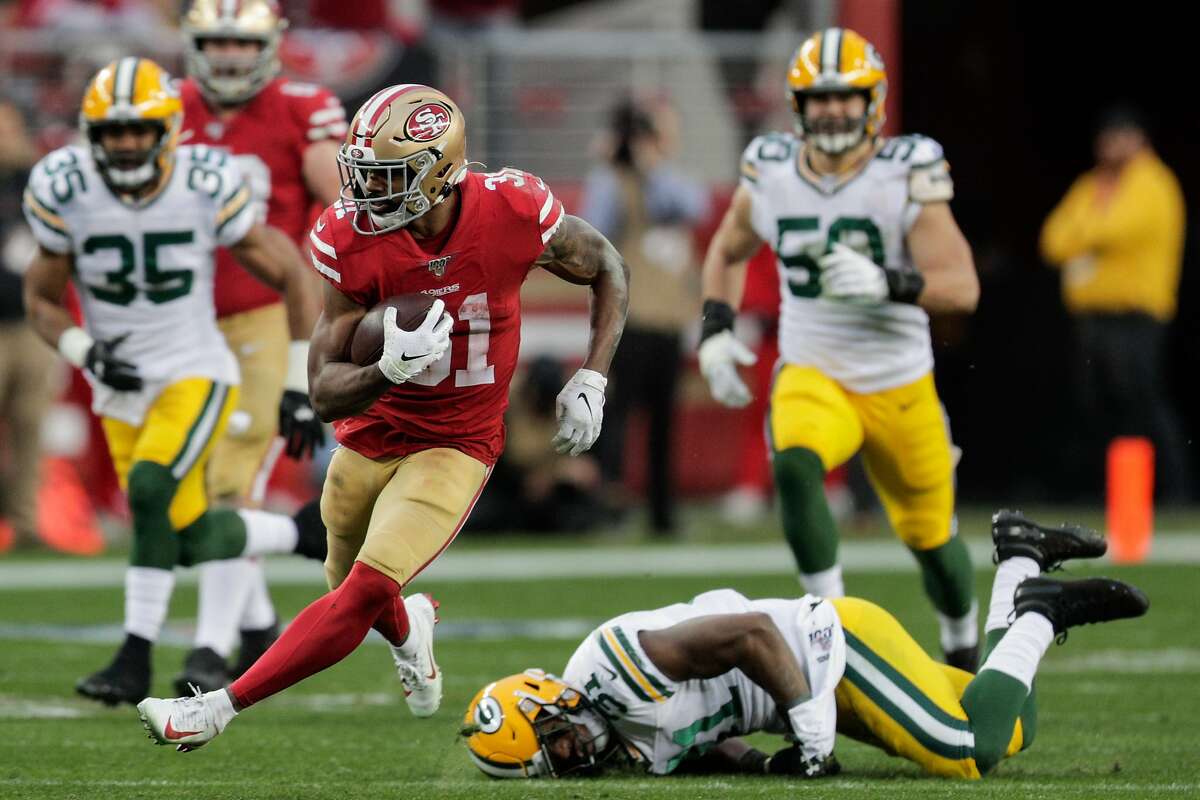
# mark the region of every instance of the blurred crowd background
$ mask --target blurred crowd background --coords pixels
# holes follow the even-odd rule
[[[1009,4],[916,0],[283,0],[290,25],[282,51],[285,74],[334,89],[350,112],[381,86],[401,82],[431,83],[454,97],[468,117],[468,155],[493,170],[512,164],[542,176],[567,205],[612,238],[634,269],[629,326],[612,372],[604,437],[588,458],[565,460],[551,451],[555,392],[586,350],[586,294],[546,276],[532,275],[524,294],[523,373],[514,384],[507,453],[474,516],[473,530],[570,531],[634,524],[661,536],[680,532],[679,505],[703,500],[733,522],[770,525],[770,477],[762,434],[778,297],[773,255],[764,249],[753,261],[737,334],[759,351],[754,405],[735,411],[713,403],[696,369],[699,261],[735,186],[739,153],[754,134],[793,127],[783,88],[785,65],[805,35],[828,24],[852,27],[874,42],[886,60],[889,80],[888,132],[921,132],[944,144],[957,186],[953,209],[975,252],[983,293],[976,315],[934,319],[936,379],[962,453],[957,483],[963,503],[1096,503],[1103,494],[1104,442],[1118,434],[1146,435],[1157,444],[1160,501],[1184,504],[1195,498],[1193,433],[1200,425],[1200,385],[1189,380],[1200,360],[1200,279],[1192,236],[1179,259],[1177,238],[1157,245],[1177,254],[1163,275],[1143,269],[1136,256],[1124,280],[1154,296],[1153,308],[1118,302],[1113,308],[1082,307],[1070,294],[1071,273],[1050,268],[1042,227],[1077,178],[1103,160],[1104,134],[1133,132],[1162,159],[1196,209],[1198,119],[1186,95],[1191,34],[1145,5],[1115,16]],[[22,328],[18,278],[33,247],[19,210],[27,169],[45,152],[74,140],[81,89],[98,67],[123,54],[146,55],[181,71],[180,0],[9,0],[0,4],[0,549],[33,535],[58,548],[93,553],[103,546],[100,523],[126,513],[82,381]],[[294,507],[318,490],[323,463],[280,462],[268,503]],[[845,514],[872,508],[868,491],[853,465],[831,477],[829,493]],[[1083,339],[1096,313],[1140,322]],[[1179,211],[1187,232],[1195,231],[1195,213]]]

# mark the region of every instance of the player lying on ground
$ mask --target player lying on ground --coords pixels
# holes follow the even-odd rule
[[[72,364],[83,369],[93,389],[93,410],[100,415],[110,452],[133,516],[133,540],[125,583],[125,640],[110,666],[78,682],[79,693],[108,703],[141,701],[150,689],[150,648],[160,633],[174,584],[174,565],[273,552],[296,552],[323,559],[326,539],[317,514],[289,517],[262,512],[209,509],[205,488],[206,463],[237,402],[239,374],[236,362],[215,323],[213,303],[213,251],[227,246],[258,278],[284,293],[291,337],[304,340],[313,325],[300,252],[282,232],[256,222],[249,189],[236,165],[223,152],[202,146],[177,146],[182,106],[166,72],[150,60],[128,57],[109,64],[94,77],[84,96],[80,123],[88,146],[67,146],[47,155],[32,170],[23,206],[39,245],[24,279],[24,301],[33,328]],[[85,327],[77,327],[61,301],[69,280],[79,292]]]
[[[230,688],[180,700],[148,699],[138,706],[143,722],[156,742],[192,749],[216,737],[237,712],[342,660],[375,627],[389,643],[411,712],[424,718],[436,712],[442,697],[442,675],[432,654],[435,606],[425,594],[401,598],[401,589],[448,546],[463,524],[503,446],[503,416],[520,343],[520,286],[534,266],[591,289],[591,339],[586,360],[558,396],[557,449],[575,456],[592,446],[601,428],[607,371],[623,327],[627,302],[625,265],[612,245],[585,222],[569,215],[541,179],[516,169],[481,174],[467,171],[464,116],[450,98],[431,87],[405,84],[382,89],[356,113],[338,157],[343,169],[343,200],[323,212],[310,234],[312,262],[327,281],[323,312],[312,337],[309,374],[313,405],[323,419],[334,420],[338,444],[322,490],[321,511],[330,533],[326,573],[331,591],[302,611],[272,647]],[[437,298],[406,330],[394,304],[383,313],[379,360],[360,364],[347,360],[369,309],[390,297]]]
[[[471,760],[486,774],[498,777],[594,775],[611,765],[635,763],[658,776],[689,769],[820,777],[840,771],[833,754],[836,731],[912,761],[932,775],[977,779],[1032,743],[1036,726],[1035,671],[1048,646],[1070,627],[1143,615],[1149,607],[1145,595],[1133,586],[1103,578],[1066,582],[1040,576],[1070,558],[1095,558],[1106,551],[1102,538],[1078,527],[1045,528],[1009,511],[994,516],[992,532],[998,564],[986,624],[987,656],[977,676],[932,660],[889,612],[868,601],[851,597],[828,600],[809,595],[797,600],[749,600],[729,589],[706,592],[688,603],[621,615],[598,628],[577,648],[560,679],[535,669],[485,686],[470,704],[464,723]],[[782,733],[794,743],[769,757],[736,737],[757,732]]]

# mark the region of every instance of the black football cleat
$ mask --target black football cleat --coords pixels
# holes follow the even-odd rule
[[[76,692],[82,696],[113,706],[123,703],[136,704],[148,696],[151,680],[150,668],[136,668],[118,659],[104,669],[79,680],[76,685]]]
[[[945,652],[945,662],[946,664],[971,673],[976,673],[978,668],[980,652],[978,644],[974,646],[955,649]]]
[[[1043,572],[1053,571],[1061,568],[1062,562],[1071,559],[1098,558],[1106,553],[1107,542],[1096,532],[1080,526],[1066,524],[1055,527],[1042,526],[1028,519],[1018,511],[1000,510],[992,516],[992,536],[995,547],[993,561],[998,563],[1012,557],[1028,557],[1037,562]]]
[[[320,514],[319,500],[313,500],[303,506],[293,517],[298,533],[297,543],[293,553],[301,556],[323,562],[327,554],[327,531]]]
[[[1149,600],[1140,589],[1124,582],[1106,578],[1091,578],[1069,582],[1045,577],[1033,577],[1025,580],[1017,587],[1014,597],[1014,611],[1017,616],[1031,612],[1039,613],[1049,619],[1060,642],[1064,640],[1067,629],[1078,626],[1143,616],[1149,608]]]
[[[278,624],[265,629],[241,631],[241,645],[237,662],[230,674],[231,679],[235,680],[248,670],[270,647],[279,636]]]
[[[199,688],[201,692],[214,691],[225,687],[230,679],[225,659],[210,648],[205,647],[194,649],[187,654],[182,671],[174,680],[172,685],[178,697],[191,697],[194,693],[192,686]]]

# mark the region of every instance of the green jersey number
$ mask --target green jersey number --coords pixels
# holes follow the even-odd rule
[[[153,304],[162,304],[187,295],[193,287],[194,273],[187,269],[166,269],[159,264],[159,251],[162,247],[193,243],[194,231],[145,232],[143,239],[145,296]],[[119,253],[120,267],[116,270],[105,272],[105,285],[86,285],[96,299],[116,305],[128,305],[136,299],[139,289],[131,278],[137,267],[134,243],[124,234],[90,236],[82,245],[83,253],[90,254],[106,250],[115,250]]]
[[[868,217],[839,217],[830,226],[824,240],[811,241],[800,249],[785,253],[784,242],[785,236],[790,233],[814,232],[820,230],[820,217],[786,217],[778,219],[775,252],[786,274],[789,290],[795,297],[814,298],[820,295],[820,267],[816,259],[830,252],[836,243],[842,242],[868,256],[877,264],[883,266],[885,257],[882,234],[878,226]]]

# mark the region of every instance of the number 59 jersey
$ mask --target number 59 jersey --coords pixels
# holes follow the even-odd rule
[[[136,205],[124,202],[105,184],[88,150],[70,145],[48,154],[34,167],[23,200],[25,214],[39,244],[51,252],[71,255],[86,328],[97,341],[125,337],[117,347],[116,356],[135,364],[147,387],[141,392],[116,392],[92,379],[95,412],[139,425],[147,407],[163,387],[184,377],[201,377],[227,384],[239,383],[238,367],[216,324],[213,301],[214,250],[240,242],[254,224],[250,193],[232,160],[220,151],[200,146],[178,148],[170,172],[158,192]]]
[[[787,363],[816,368],[851,391],[866,394],[910,383],[933,369],[927,313],[917,305],[889,302],[869,307],[822,299],[818,259],[839,242],[853,248],[882,267],[906,270],[915,269],[905,240],[924,204],[948,201],[954,193],[940,144],[922,136],[888,138],[865,168],[844,182],[823,181],[802,164],[802,142],[792,135],[775,133],[755,138],[744,152],[740,181],[752,197],[751,223],[758,236],[776,251],[781,293],[779,341],[782,358]]]

